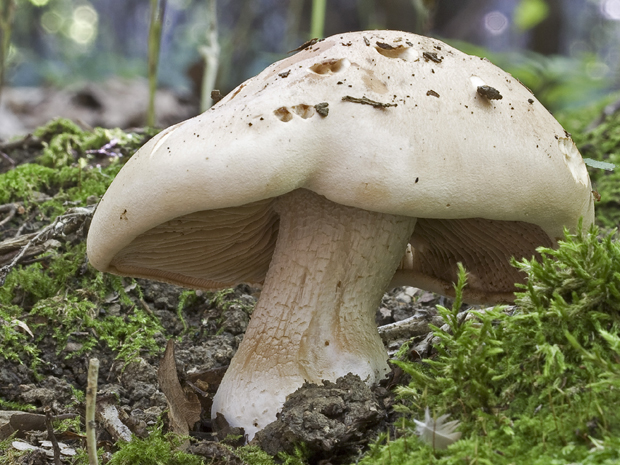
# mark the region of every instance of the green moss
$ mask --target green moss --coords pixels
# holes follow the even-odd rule
[[[77,434],[81,434],[83,431],[80,415],[76,415],[75,417],[53,422],[54,433],[60,435],[68,431]]]
[[[41,165],[54,168],[69,166],[76,162],[81,158],[89,158],[89,151],[98,151],[107,144],[111,144],[109,151],[125,156],[129,156],[143,144],[146,138],[153,136],[158,131],[149,129],[145,134],[128,133],[118,129],[95,128],[90,131],[83,130],[69,120],[60,118],[52,121],[35,131],[33,135],[43,141],[44,147],[41,155],[37,161]]]
[[[263,451],[260,447],[253,445],[247,445],[234,450],[234,454],[238,457],[245,463],[249,465],[304,465],[308,463],[308,453],[306,449],[303,445],[296,447],[293,454],[289,454],[282,452],[278,454],[277,459]]]
[[[33,135],[42,141],[43,148],[35,163],[21,164],[14,169],[0,175],[0,204],[12,202],[24,202],[28,209],[37,204],[41,215],[53,218],[67,210],[65,202],[69,201],[73,205],[83,205],[89,196],[101,197],[126,159],[154,133],[126,133],[118,129],[95,128],[91,131],[84,131],[68,120],[59,119],[51,122],[35,131]],[[110,144],[104,168],[92,163],[96,158],[96,151]],[[54,198],[42,202],[45,196]]]
[[[198,465],[203,463],[203,460],[197,456],[177,450],[187,439],[171,433],[163,435],[161,423],[156,429],[150,432],[149,436],[145,439],[134,437],[131,442],[127,443],[123,442],[117,443],[119,450],[114,453],[108,464],[111,465]]]
[[[197,295],[195,290],[183,290],[180,295],[177,307],[177,316],[183,325],[183,329],[184,333],[188,330],[188,326],[183,315],[183,310],[188,307],[190,307],[196,303],[198,299]]]
[[[122,278],[97,272],[85,267],[85,243],[80,243],[54,258],[46,269],[39,263],[17,268],[8,276],[5,285],[0,288],[0,318],[11,323],[0,326],[0,343],[3,347],[2,358],[30,364],[35,371],[40,363],[38,346],[50,333],[56,344],[58,352],[62,351],[71,337],[74,342],[81,344],[81,349],[72,352],[66,357],[74,357],[88,352],[101,343],[105,344],[116,353],[118,359],[127,363],[145,353],[159,353],[162,349],[156,338],[165,331],[158,320],[139,306],[135,306],[125,291]],[[122,316],[101,314],[99,309],[106,296],[111,293],[117,293],[122,304],[128,307]],[[34,339],[20,330],[14,320],[22,318],[34,334]],[[22,316],[24,306],[30,307],[29,314]],[[11,303],[15,301],[20,301],[20,306]]]
[[[18,463],[18,458],[27,453],[26,451],[19,451],[12,446],[12,443],[15,439],[15,435],[18,433],[14,433],[6,439],[0,441],[0,465],[10,465]]]
[[[127,362],[144,352],[157,354],[161,349],[155,339],[163,330],[158,321],[140,307],[136,307],[125,291],[126,282],[118,277],[97,272],[87,266],[84,241],[73,245],[66,243],[47,254],[44,261],[14,268],[0,288],[0,343],[3,348],[0,357],[29,364],[36,370],[40,363],[38,346],[53,327],[52,334],[58,352],[62,351],[72,333],[84,334],[73,339],[82,346],[70,356],[84,354],[102,342],[114,350],[120,360]],[[116,139],[113,149],[124,155],[129,155],[148,135],[123,133],[119,130],[95,129],[91,132],[83,130],[67,120],[55,120],[33,133],[45,144],[37,163],[25,164],[0,175],[0,203],[23,201],[28,214],[45,223],[66,212],[68,205],[85,205],[89,196],[102,196],[126,158],[113,157],[104,169],[82,161],[95,159],[87,150],[97,150]],[[125,310],[123,316],[103,315],[100,309],[109,294],[117,294]],[[27,325],[34,335],[34,339],[20,326],[20,322]],[[44,202],[40,200],[42,194],[52,198]]]
[[[0,410],[14,410],[27,412],[31,412],[36,411],[37,407],[33,405],[27,404],[17,403],[19,402],[6,401],[0,398]]]
[[[573,139],[580,141],[590,125],[599,118],[606,106],[614,102],[620,98],[620,93],[612,93],[598,100],[592,101],[585,105],[570,109],[554,112],[554,116],[566,130],[572,134]]]
[[[525,260],[514,264],[528,274],[528,283],[518,295],[516,314],[510,315],[500,308],[475,312],[476,318],[465,321],[458,317],[459,298],[452,309],[439,308],[449,327],[449,331],[433,328],[440,340],[437,357],[417,363],[403,362],[397,363],[413,378],[409,385],[399,389],[401,403],[398,408],[403,415],[396,439],[378,441],[361,463],[407,464],[422,463],[454,464],[467,463],[508,464],[512,463],[555,464],[575,463],[604,464],[620,462],[620,411],[614,407],[620,402],[620,244],[609,235],[599,240],[599,232],[594,226],[586,234],[566,235],[558,250],[541,249],[541,261]],[[433,450],[415,436],[412,418],[421,418],[427,405],[437,415],[448,413],[461,421],[462,438],[444,451]],[[460,295],[465,283],[465,272],[461,269],[456,293]]]
[[[234,454],[238,457],[245,463],[249,465],[275,465],[274,458],[270,455],[263,451],[260,447],[251,445],[248,445],[235,449]]]

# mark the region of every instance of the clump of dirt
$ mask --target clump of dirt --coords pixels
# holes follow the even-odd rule
[[[356,375],[350,373],[334,382],[324,381],[322,385],[307,383],[288,397],[276,420],[257,433],[253,441],[269,454],[274,456],[283,451],[294,455],[295,447],[302,443],[307,447],[306,453],[310,455],[312,462],[329,458],[331,463],[337,455],[349,456],[360,452],[362,447],[375,437],[378,429],[386,424],[387,410],[391,402],[388,391],[379,387],[372,390]]]

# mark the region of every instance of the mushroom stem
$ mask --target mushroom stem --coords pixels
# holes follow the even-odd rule
[[[326,380],[334,381],[347,373],[354,373],[370,384],[385,377],[388,371],[387,354],[378,333],[374,319],[375,311],[404,253],[417,219],[366,211],[334,203],[310,191],[300,189],[278,198],[274,207],[281,217],[277,244],[261,295],[243,340],[213,400],[212,416],[222,413],[230,425],[243,427],[250,440],[258,430],[275,420],[286,398],[306,381],[316,383]]]

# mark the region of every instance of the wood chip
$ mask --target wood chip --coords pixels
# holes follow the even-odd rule
[[[441,63],[443,58],[438,56],[436,52],[423,52],[423,57],[424,57],[426,61],[432,61],[436,63]]]
[[[213,90],[212,90],[210,95],[213,102],[213,104],[214,104],[220,101],[223,97],[223,96],[220,91],[220,90],[215,89]]]
[[[380,108],[395,107],[398,105],[397,104],[391,103],[383,103],[371,100],[365,97],[361,97],[361,98],[349,96],[342,97],[342,101],[345,101],[353,103],[363,104],[370,105],[376,108]]]
[[[298,47],[286,53],[292,53],[301,51],[316,44],[319,40],[318,38],[314,38],[308,41],[307,41]]]

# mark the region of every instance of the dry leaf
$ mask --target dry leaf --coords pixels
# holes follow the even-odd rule
[[[13,319],[12,322],[15,326],[17,326],[23,330],[27,333],[33,338],[34,338],[34,336],[27,324],[19,320],[15,319]]]
[[[170,339],[167,344],[165,352],[159,366],[158,375],[159,386],[166,397],[169,409],[170,428],[174,432],[181,435],[188,435],[190,430],[196,422],[200,420],[201,405],[197,395],[191,392],[186,393],[182,388],[177,376],[176,364],[174,356],[174,340]]]

